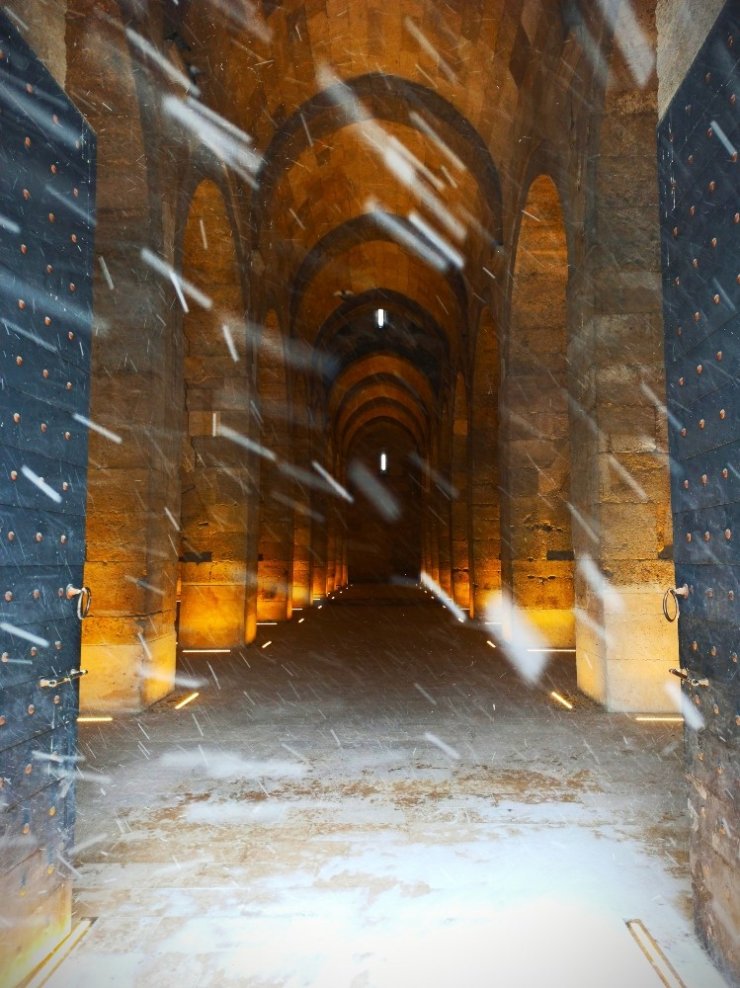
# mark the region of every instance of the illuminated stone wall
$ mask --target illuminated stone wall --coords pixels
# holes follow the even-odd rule
[[[671,581],[671,540],[661,387],[654,125],[657,120],[654,11],[649,0],[633,5],[634,19],[605,20],[593,5],[572,4],[561,15],[538,3],[500,2],[486,16],[449,11],[442,17],[409,0],[401,20],[358,13],[351,30],[320,4],[309,20],[300,3],[270,11],[262,35],[240,48],[232,44],[236,26],[205,5],[68,4],[63,45],[59,13],[33,3],[30,29],[99,134],[98,317],[92,416],[124,439],[120,445],[92,436],[87,572],[97,602],[85,630],[86,704],[136,707],[168,692],[174,672],[177,616],[182,645],[251,641],[257,618],[280,619],[346,580],[347,541],[337,494],[316,483],[315,461],[346,483],[349,449],[387,416],[413,437],[421,462],[419,562],[478,617],[503,583],[553,646],[576,645],[582,689],[613,709],[662,709],[666,668],[675,660],[675,640],[660,616],[660,592]],[[430,261],[390,232],[388,217],[437,229]],[[141,259],[144,247],[214,301],[208,311],[166,275]],[[378,68],[377,30],[398,59]],[[422,34],[443,57],[434,62],[419,46]],[[430,186],[424,202],[403,168]],[[214,421],[255,445],[214,434]],[[232,318],[235,362],[221,327]],[[372,314],[383,306],[389,325],[372,327]],[[589,559],[604,583],[587,578]],[[377,156],[387,145],[402,158]],[[464,59],[453,39],[466,37]],[[320,66],[312,52],[327,44]]]

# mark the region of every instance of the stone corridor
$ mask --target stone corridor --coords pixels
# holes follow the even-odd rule
[[[0,867],[0,988],[17,988],[62,943],[43,984],[356,988],[516,986],[720,988],[722,976],[740,986],[740,664],[740,4],[734,0],[2,0],[0,12]],[[637,942],[655,943],[672,967],[658,974]]]
[[[289,625],[259,627],[256,650],[182,656],[176,694],[136,717],[80,726],[83,780],[78,784],[77,847],[74,858],[75,922],[95,921],[47,983],[48,988],[251,986],[345,988],[393,988],[410,985],[587,988],[657,988],[661,983],[624,923],[641,919],[681,979],[668,984],[700,988],[724,986],[692,936],[681,726],[610,715],[576,693],[573,655],[553,654],[537,686],[526,686],[501,650],[490,648],[491,628],[471,622],[463,626],[431,596],[416,588],[351,587]],[[553,689],[574,703],[571,712],[551,698]],[[199,696],[179,710],[176,706],[196,690]]]

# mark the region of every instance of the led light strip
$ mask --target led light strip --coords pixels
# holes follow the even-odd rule
[[[684,718],[679,715],[639,715],[634,717],[635,722],[650,723],[675,723],[679,724],[684,722]]]
[[[176,704],[174,709],[178,710],[182,708],[193,701],[199,696],[199,692],[195,691],[188,695]]]
[[[183,649],[182,654],[230,654],[231,649],[215,648],[205,648],[203,649]]]
[[[551,691],[550,696],[564,707],[569,710],[573,710],[573,704],[566,699],[559,693],[555,691]]]

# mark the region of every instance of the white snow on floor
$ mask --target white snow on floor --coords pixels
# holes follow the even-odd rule
[[[110,783],[80,782],[75,912],[96,922],[47,983],[48,988],[252,986],[256,988],[532,988],[654,988],[662,984],[624,924],[639,917],[689,988],[722,988],[725,984],[693,936],[686,852],[688,838],[680,727],[637,724],[578,698],[567,661],[551,663],[552,684],[576,700],[572,713],[552,705],[545,689],[528,689],[474,629],[453,627],[445,613],[425,602],[421,608],[329,606],[300,625],[271,628],[270,659],[248,650],[249,667],[237,654],[219,664],[219,684],[188,712],[167,701],[138,717],[80,734],[87,767],[110,777]],[[453,758],[427,736],[437,737],[461,756]],[[203,673],[194,660],[185,673]]]

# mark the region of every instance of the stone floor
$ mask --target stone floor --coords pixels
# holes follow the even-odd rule
[[[724,984],[692,936],[681,727],[608,714],[576,693],[573,657],[554,655],[536,686],[526,686],[501,650],[487,645],[487,628],[460,624],[430,596],[409,587],[376,591],[352,588],[284,625],[260,627],[256,644],[228,655],[183,656],[176,694],[139,716],[100,725],[80,725],[82,764],[75,857],[76,919],[95,918],[77,947],[45,982],[51,988],[118,986],[320,986],[324,988],[463,988],[549,985],[571,988],[649,988],[663,984],[631,935],[625,921],[641,919],[680,977],[687,988],[721,988]],[[554,688],[575,704],[571,712],[550,698]],[[200,695],[179,710],[175,704],[194,690]]]

